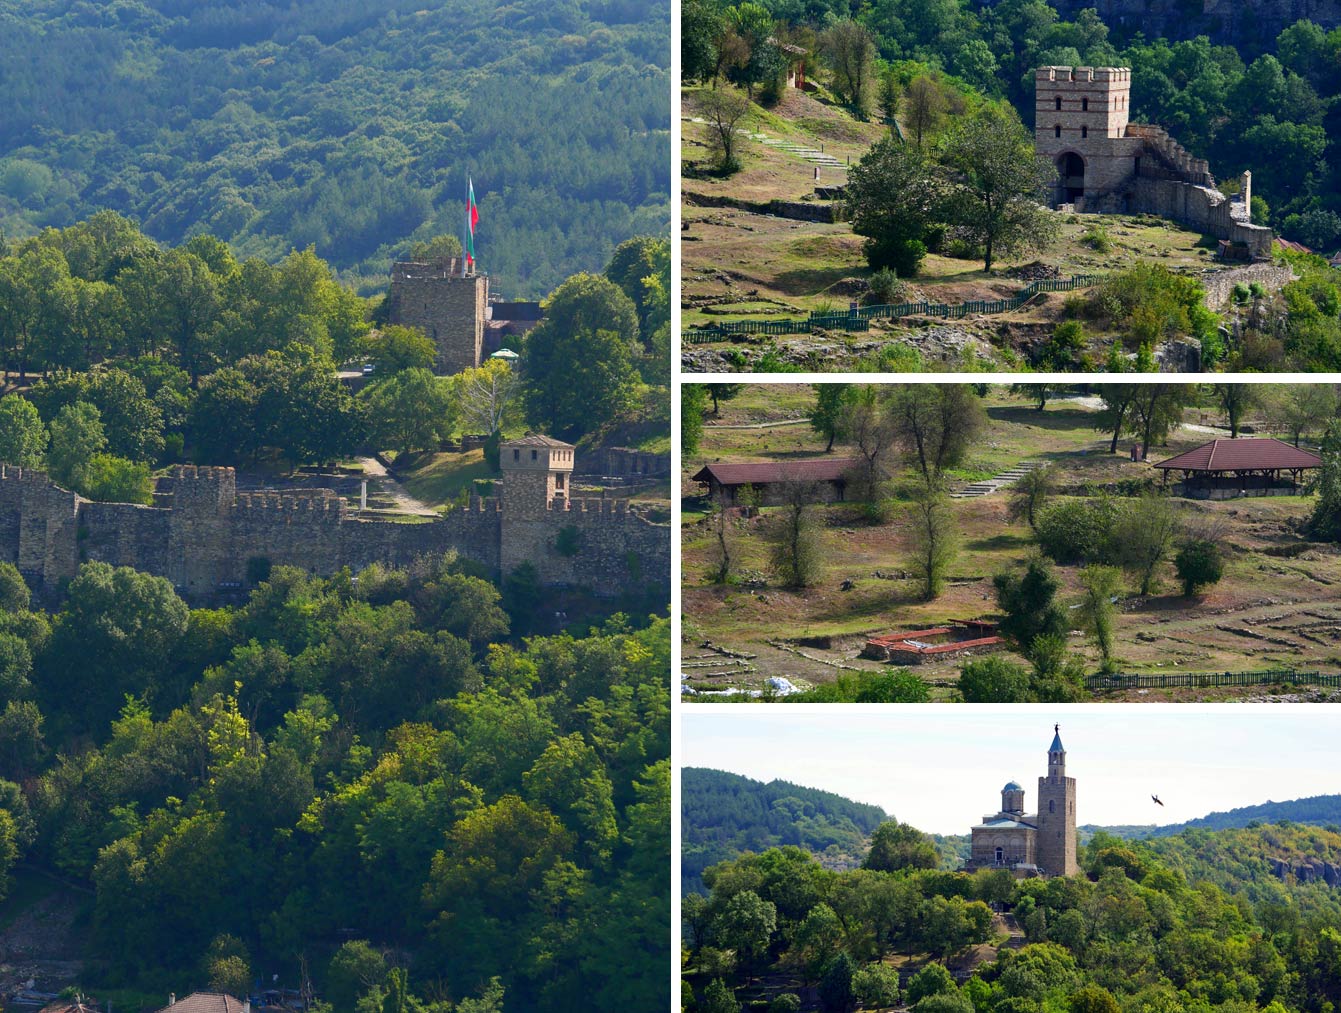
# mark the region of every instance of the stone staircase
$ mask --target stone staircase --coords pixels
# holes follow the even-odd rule
[[[971,499],[991,494],[1016,483],[1027,474],[1045,465],[1044,461],[1025,461],[989,479],[970,483],[965,487],[949,494],[952,499]]]
[[[794,143],[769,137],[764,134],[752,134],[754,139],[765,145],[783,150],[802,158],[809,162],[824,167],[841,169],[846,171],[847,167],[844,161],[816,149]]]

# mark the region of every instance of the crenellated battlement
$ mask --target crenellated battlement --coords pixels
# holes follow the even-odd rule
[[[240,511],[273,512],[317,512],[344,516],[348,509],[344,500],[328,488],[296,493],[273,490],[260,490],[237,493],[234,503],[234,509]]]
[[[668,587],[670,529],[631,509],[630,500],[599,497],[567,498],[574,461],[572,446],[539,435],[509,443],[502,496],[471,496],[463,506],[435,519],[422,520],[358,517],[343,498],[330,489],[237,489],[234,468],[179,465],[160,481],[159,506],[91,502],[56,486],[45,472],[0,464],[0,558],[16,563],[35,590],[53,592],[86,561],[98,560],[167,577],[188,600],[209,601],[246,585],[260,560],[323,575],[376,562],[406,567],[422,556],[454,550],[502,577],[529,563],[543,584],[585,586],[600,594],[615,594],[653,580]],[[572,527],[577,530],[576,549],[558,550],[561,532]]]
[[[1131,69],[1123,67],[1092,67],[1044,66],[1036,69],[1036,83],[1088,83],[1129,84],[1131,80]]]
[[[625,517],[629,512],[629,501],[625,499],[582,498],[571,500],[556,499],[550,506],[551,512],[579,513],[594,517]]]

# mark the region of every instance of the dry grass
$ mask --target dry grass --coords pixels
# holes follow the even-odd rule
[[[809,684],[833,679],[837,665],[876,672],[885,666],[857,657],[867,635],[995,614],[991,575],[1022,563],[1035,549],[1028,527],[1007,522],[1005,493],[952,502],[961,533],[961,549],[945,593],[933,602],[919,601],[915,582],[904,573],[911,555],[909,521],[901,513],[885,524],[870,523],[854,504],[822,507],[825,567],[815,587],[797,591],[776,587],[770,579],[767,554],[770,511],[743,523],[738,540],[742,584],[708,586],[710,532],[695,521],[699,486],[682,481],[687,516],[683,537],[683,598],[686,661],[709,659],[697,646],[704,641],[758,656],[745,683],[778,674]],[[1118,652],[1124,671],[1255,671],[1284,665],[1336,671],[1341,665],[1335,634],[1341,627],[1341,553],[1336,546],[1308,546],[1298,529],[1313,507],[1308,497],[1273,497],[1210,503],[1178,500],[1190,517],[1215,520],[1224,529],[1229,558],[1224,579],[1202,598],[1183,598],[1170,562],[1162,565],[1156,594],[1142,600],[1130,588],[1117,617]],[[1092,413],[1080,407],[1052,405],[1042,414],[1000,395],[992,395],[990,430],[961,471],[995,473],[1025,458],[1048,459],[1067,488],[1149,478],[1151,467],[1107,452],[1107,439],[1091,427]],[[788,425],[759,430],[707,430],[701,455],[685,462],[686,475],[708,460],[774,457],[823,451],[807,426]],[[952,699],[961,660],[917,667],[937,699]],[[1064,603],[1080,600],[1079,567],[1057,567]],[[1205,442],[1206,435],[1181,430],[1158,455],[1173,454]],[[1071,646],[1096,670],[1100,657],[1081,632],[1074,632]],[[830,649],[799,647],[797,640],[833,637]],[[725,686],[732,678],[698,678],[715,666],[693,670],[699,683]],[[1209,698],[1213,691],[1170,693],[1180,698]]]

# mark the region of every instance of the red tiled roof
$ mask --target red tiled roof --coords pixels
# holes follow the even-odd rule
[[[765,484],[789,481],[838,481],[861,461],[856,458],[822,458],[787,461],[734,463],[715,463],[707,465],[693,476],[691,480],[706,483],[711,479],[722,485]]]
[[[246,1008],[242,1002],[230,995],[219,993],[195,992],[176,1000],[176,1002],[158,1011],[158,1013],[242,1013]]]
[[[1304,469],[1320,467],[1322,462],[1318,456],[1273,438],[1241,438],[1237,439],[1216,439],[1194,449],[1153,465],[1160,469],[1191,471],[1237,471],[1241,470]]]
[[[1315,252],[1303,244],[1277,237],[1276,241],[1281,247],[1297,252],[1309,254]]]

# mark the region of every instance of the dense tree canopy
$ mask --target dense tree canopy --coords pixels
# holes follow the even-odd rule
[[[620,242],[635,234],[664,231],[669,221],[669,3],[550,4],[531,0],[502,9],[485,0],[439,5],[342,0],[295,6],[228,0],[203,7],[164,0],[135,0],[110,9],[62,2],[9,10],[0,50],[10,101],[0,118],[0,230],[13,237],[69,224],[105,208],[132,217],[156,240],[177,244],[206,229],[245,254],[273,262],[310,245],[351,279],[382,284],[392,259],[439,235],[459,232],[468,176],[472,177],[481,212],[478,248],[481,263],[509,296],[540,296],[576,270],[598,270]],[[184,339],[211,299],[196,265],[183,258],[168,267],[184,282]],[[33,275],[62,283],[51,263],[33,263]],[[93,304],[104,294],[94,288],[84,293]]]
[[[280,567],[237,609],[190,610],[162,579],[96,562],[82,566],[57,614],[32,612],[16,573],[0,568],[0,700],[0,776],[25,778],[23,791],[0,780],[0,875],[16,857],[94,889],[91,954],[106,962],[105,985],[135,985],[201,967],[214,983],[249,986],[252,974],[310,959],[319,990],[343,1013],[390,1001],[419,1010],[415,992],[454,1002],[441,1011],[500,1010],[496,977],[511,1009],[656,1008],[664,1002],[668,951],[669,629],[664,619],[636,629],[619,613],[583,634],[513,638],[499,590],[448,555],[399,571],[377,566],[324,579]],[[337,950],[329,944],[356,925],[361,938]],[[416,951],[412,977],[392,954]]]

